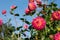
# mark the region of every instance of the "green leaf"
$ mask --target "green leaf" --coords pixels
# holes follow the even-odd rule
[[[30,24],[30,22],[29,22],[25,19],[23,18],[21,18],[19,19],[28,24]]]
[[[21,33],[25,36],[27,35],[25,33]]]
[[[17,5],[14,9],[10,9],[13,11],[17,8]]]
[[[35,14],[36,10],[32,11],[29,15],[31,16]]]
[[[40,16],[41,12],[40,12],[35,15]]]
[[[19,16],[19,14],[14,14],[15,16]]]
[[[58,5],[52,2],[51,5],[55,7]]]
[[[20,18],[20,20],[24,20],[24,18]]]
[[[30,40],[27,38],[25,38],[25,40]]]
[[[0,27],[0,34],[2,31],[2,27]]]
[[[27,19],[22,18],[19,19],[22,20],[23,22]]]
[[[13,15],[14,14],[13,11],[10,11],[10,14]]]
[[[58,10],[58,8],[54,7],[53,10],[54,11]]]
[[[8,29],[11,34],[14,30],[15,32],[15,27],[9,27],[6,29]]]
[[[16,30],[18,30],[23,27],[21,26],[16,28],[18,29]]]
[[[33,29],[32,25],[30,25],[29,28],[30,30]]]
[[[30,22],[26,21],[25,22],[25,23],[30,24]]]
[[[48,37],[44,37],[46,38],[43,40],[52,40]]]
[[[22,15],[25,16],[26,16],[26,14]]]

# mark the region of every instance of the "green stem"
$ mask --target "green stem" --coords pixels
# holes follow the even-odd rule
[[[44,36],[43,35],[41,40],[44,40]]]
[[[2,30],[1,34],[3,39],[4,40],[4,28],[2,24]]]
[[[18,25],[18,24],[15,16],[14,14],[14,18],[16,25],[17,27]],[[19,40],[18,37],[19,39],[19,34],[18,32],[18,36],[17,40]],[[16,30],[17,30],[17,29],[16,28]]]
[[[8,17],[5,15],[4,15],[8,21],[9,21]],[[8,24],[9,24],[7,21],[7,26],[8,28]]]
[[[35,40],[38,40],[37,34],[35,37]]]

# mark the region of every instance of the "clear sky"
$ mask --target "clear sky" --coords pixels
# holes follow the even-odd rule
[[[19,7],[15,10],[15,13],[19,13],[21,15],[18,17],[16,17],[18,22],[20,26],[21,25],[24,24],[19,20],[18,20],[21,16],[22,18],[22,16],[24,13],[24,12],[28,5],[28,0],[0,0],[0,18],[2,18],[5,23],[7,19],[6,20],[6,16],[5,18],[1,13],[2,10],[5,9],[7,10],[7,14],[6,14],[8,18],[12,18],[11,24],[12,23],[14,26],[15,24],[14,17],[11,15],[10,15],[9,11],[10,13],[10,7],[11,5],[15,5]],[[55,3],[57,3],[59,8],[60,8],[60,0],[56,0]],[[27,20],[30,20],[31,17],[28,18],[27,16]],[[50,2],[51,0],[48,1]]]
[[[5,23],[7,19],[6,20],[6,16],[5,18],[1,13],[2,10],[5,9],[7,10],[7,14],[6,14],[8,18],[12,18],[12,21],[11,21],[13,25],[15,24],[14,19],[15,18],[11,15],[10,14],[10,6],[15,5],[19,7],[15,10],[15,13],[19,13],[20,15],[20,17],[18,17],[17,16],[17,21],[19,21],[21,25],[21,21],[19,20],[18,19],[19,18],[20,18],[23,13],[24,15],[24,11],[27,6],[28,2],[28,0],[0,0],[0,18],[2,18]]]

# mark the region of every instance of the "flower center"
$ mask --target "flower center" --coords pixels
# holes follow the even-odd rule
[[[40,27],[42,23],[40,19],[39,21],[36,21],[37,26]]]

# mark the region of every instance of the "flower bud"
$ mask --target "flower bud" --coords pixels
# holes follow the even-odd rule
[[[3,15],[6,14],[6,10],[2,10],[2,13]]]
[[[36,6],[34,2],[32,2],[28,4],[29,11],[30,10],[32,11],[36,9]]]

